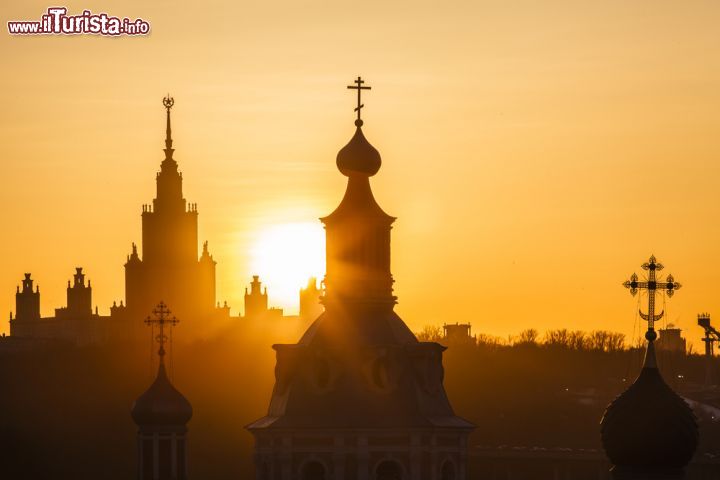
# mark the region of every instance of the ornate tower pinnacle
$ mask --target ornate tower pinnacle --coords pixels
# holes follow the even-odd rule
[[[171,124],[170,111],[174,104],[174,98],[170,96],[168,92],[168,95],[163,98],[163,104],[166,109],[166,129],[165,150],[164,148],[165,155],[165,159],[170,161],[174,159],[172,157],[174,150],[172,147]]]
[[[174,152],[171,127],[171,110],[174,105],[174,98],[168,94],[163,100],[163,105],[166,110],[166,120],[165,157],[160,165],[160,172],[156,175],[157,191],[156,199],[153,202],[153,211],[159,211],[159,209],[167,208],[178,211],[185,211],[186,203],[182,196],[182,175],[178,169],[178,163],[173,157]]]

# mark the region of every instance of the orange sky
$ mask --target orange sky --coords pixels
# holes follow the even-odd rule
[[[164,119],[161,98],[169,90],[174,97],[173,128],[177,159],[184,174],[186,199],[198,203],[201,239],[208,239],[218,264],[218,299],[227,299],[236,314],[250,274],[252,243],[273,224],[314,222],[339,203],[346,179],[334,167],[335,154],[351,137],[354,98],[344,87],[361,73],[374,88],[365,99],[366,136],[381,152],[384,164],[372,183],[379,203],[398,220],[393,231],[393,270],[401,315],[414,330],[428,323],[472,321],[475,330],[503,335],[530,327],[633,330],[635,302],[620,285],[653,251],[684,286],[669,304],[669,319],[699,336],[694,316],[705,309],[720,316],[720,157],[720,34],[720,5],[717,1],[597,2],[384,2],[196,2],[64,1],[71,14],[86,9],[150,21],[150,37],[11,37],[5,29],[6,20],[38,18],[50,4],[35,1],[2,3],[0,99],[0,201],[4,207],[0,285],[0,312],[14,310],[14,291],[24,272],[31,271],[41,286],[43,314],[64,303],[64,287],[75,266],[84,266],[94,285],[94,301],[105,314],[113,300],[123,298],[123,262],[132,242],[140,239],[140,207],[154,197],[154,176],[162,158]]]

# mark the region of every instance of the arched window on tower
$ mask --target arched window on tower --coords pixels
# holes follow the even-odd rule
[[[323,464],[317,461],[312,461],[305,464],[302,469],[301,476],[301,480],[326,480],[326,472],[325,468]]]
[[[447,459],[442,465],[440,475],[440,480],[455,480],[456,478],[455,467],[454,463]]]
[[[376,471],[376,475],[375,480],[403,480],[402,470],[400,465],[396,462],[387,460],[382,462],[377,466]]]

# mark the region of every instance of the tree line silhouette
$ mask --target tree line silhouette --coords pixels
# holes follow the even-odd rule
[[[630,346],[625,334],[608,330],[593,330],[588,332],[581,330],[572,330],[565,328],[547,330],[542,337],[536,328],[527,328],[514,335],[510,335],[505,338],[481,333],[467,339],[464,343],[471,343],[483,348],[502,347],[508,346],[533,345],[551,348],[560,348],[577,351],[594,351],[610,353],[626,350],[632,348],[641,348],[645,341],[640,335]],[[443,332],[443,328],[437,325],[425,325],[416,335],[419,340],[445,343],[446,339]]]

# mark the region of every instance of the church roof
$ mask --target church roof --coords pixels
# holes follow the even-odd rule
[[[134,403],[131,413],[134,420],[140,426],[169,426],[184,427],[193,415],[192,407],[189,402],[171,383],[166,371],[164,362],[165,350],[164,345],[168,338],[164,332],[166,328],[171,328],[179,322],[174,316],[170,316],[171,312],[165,303],[161,301],[153,311],[154,317],[149,317],[144,321],[148,325],[158,325],[159,333],[155,338],[160,346],[158,351],[159,361],[158,373],[154,382]]]
[[[172,384],[167,376],[164,364],[161,360],[155,381],[134,403],[131,413],[134,420],[139,426],[183,426],[191,419],[193,411],[190,403]]]
[[[338,168],[342,174],[349,177],[354,176],[358,176],[369,177],[374,175],[378,172],[381,165],[381,158],[379,152],[366,139],[362,131],[362,119],[355,122],[357,128],[354,135],[348,143],[341,149],[337,155],[336,162]]]
[[[388,215],[379,205],[375,199],[371,189],[369,181],[367,177],[357,177],[351,176],[348,180],[346,191],[342,200],[336,209],[330,214],[320,219],[325,225],[334,221],[353,220],[364,221],[373,220],[378,221],[383,224],[390,224],[394,222],[395,217]]]
[[[689,405],[666,384],[661,375],[656,362],[653,332],[648,332],[648,345],[643,367],[635,382],[609,405],[601,422],[601,439],[607,455],[616,467],[647,471],[659,471],[683,468],[689,463],[697,447],[698,441],[698,428],[695,417]]]

